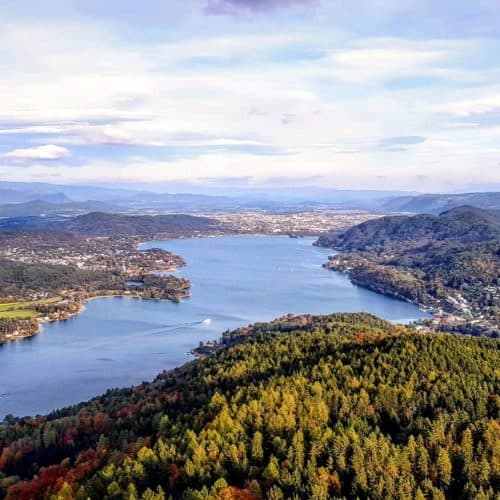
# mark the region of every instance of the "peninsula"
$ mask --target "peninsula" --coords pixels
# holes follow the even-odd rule
[[[43,322],[67,319],[80,312],[85,301],[91,298],[108,295],[125,295],[145,298],[178,301],[189,296],[190,281],[170,274],[185,264],[184,258],[162,249],[139,250],[139,244],[146,239],[198,236],[202,230],[206,234],[217,233],[220,224],[208,218],[189,216],[129,216],[95,213],[60,221],[50,222],[43,227],[7,228],[0,230],[0,343],[34,335],[40,332]]]
[[[331,232],[321,236],[315,244],[339,250],[324,266],[329,269],[347,273],[353,283],[366,287],[378,292],[412,302],[433,312],[433,320],[424,321],[424,325],[440,330],[451,331],[496,337],[500,336],[500,220],[498,212],[464,206],[453,209],[439,215],[389,216],[363,223],[344,232]]]

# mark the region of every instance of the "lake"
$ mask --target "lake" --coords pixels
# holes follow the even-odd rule
[[[90,300],[80,315],[67,321],[45,325],[43,334],[0,346],[0,420],[9,413],[19,416],[47,413],[54,409],[83,401],[104,392],[109,388],[129,386],[154,378],[162,370],[176,367],[193,358],[187,353],[201,341],[218,339],[223,331],[258,321],[270,320],[288,313],[319,313],[367,311],[392,321],[408,322],[428,315],[411,304],[389,298],[351,284],[346,276],[322,269],[321,265],[333,251],[312,246],[313,238],[293,239],[281,236],[234,236],[226,237],[173,240],[144,244],[143,248],[160,247],[181,255],[189,263],[177,273],[192,280],[191,297],[178,303],[113,297]]]

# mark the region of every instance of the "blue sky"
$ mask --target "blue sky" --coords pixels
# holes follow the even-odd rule
[[[106,0],[4,0],[0,5],[0,179],[5,180],[68,183],[111,183],[152,185],[263,187],[316,185],[321,187],[437,191],[500,189],[500,7],[497,0],[322,0]]]

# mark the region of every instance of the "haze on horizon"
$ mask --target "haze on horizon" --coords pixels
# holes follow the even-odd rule
[[[4,0],[0,11],[1,79],[0,86],[0,180],[13,181],[95,184],[192,187],[198,189],[319,187],[444,192],[500,189],[500,10],[497,0],[474,2],[467,0],[353,0],[348,4],[339,0],[148,0],[138,3],[132,0],[44,0]]]

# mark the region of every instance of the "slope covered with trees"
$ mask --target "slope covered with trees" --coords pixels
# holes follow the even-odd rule
[[[420,333],[362,314],[338,314],[329,316],[289,318],[225,334],[225,341],[247,340],[159,377],[153,383],[110,392],[85,404],[63,410],[46,417],[17,420],[9,417],[0,429],[0,484],[7,499],[69,498],[136,499],[188,498],[193,499],[238,498],[242,499],[343,498],[493,499],[500,489],[499,342],[494,340]]]
[[[383,204],[383,209],[393,211],[437,214],[464,205],[468,205],[488,210],[500,210],[500,192],[479,192],[477,193],[445,194],[425,194],[413,196],[405,196],[393,198]]]
[[[423,305],[433,307],[435,312],[446,311],[453,314],[453,318],[447,317],[445,327],[473,333],[483,333],[496,336],[500,335],[500,217],[494,212],[490,212],[471,207],[460,207],[437,216],[427,215],[386,217],[361,224],[341,234],[330,233],[320,238],[316,244],[337,248],[341,253],[331,257],[325,267],[338,271],[347,272],[353,282],[379,292],[408,300]]]
[[[343,233],[332,233],[324,235],[318,240],[321,245],[335,247],[341,250],[352,250],[382,252],[400,252],[405,250],[445,244],[463,244],[483,242],[500,239],[500,216],[495,212],[491,212],[468,206],[462,206],[443,213],[437,216],[432,215],[400,216],[388,216],[368,221],[353,227]]]
[[[148,238],[161,236],[168,237],[191,236],[201,233],[206,234],[211,231],[218,231],[220,224],[211,218],[180,214],[175,214],[151,216],[145,215],[128,215],[97,212],[78,216],[65,221],[53,223],[50,228],[56,230],[86,236],[111,237],[135,236]]]

